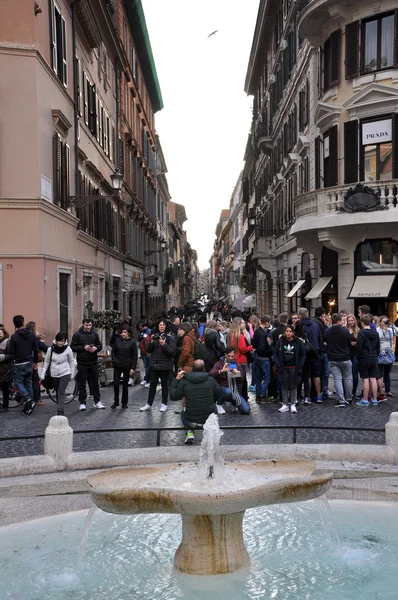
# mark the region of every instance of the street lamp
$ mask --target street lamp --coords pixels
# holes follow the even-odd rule
[[[160,242],[160,246],[162,251],[166,249],[167,243],[166,241],[163,237]],[[150,251],[144,251],[144,255],[147,256],[148,256],[161,251],[158,249]]]
[[[165,239],[162,239],[160,243],[161,248],[162,250],[166,249],[167,243]]]
[[[249,212],[248,219],[249,226],[255,226],[256,224],[256,217],[255,212],[252,208]]]
[[[115,191],[115,192],[119,192],[122,188],[123,182],[123,176],[120,171],[117,167],[114,172],[110,177],[112,182],[112,186]]]

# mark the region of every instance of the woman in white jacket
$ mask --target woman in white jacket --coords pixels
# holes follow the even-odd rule
[[[56,336],[52,346],[48,348],[45,359],[43,369],[41,373],[41,380],[43,380],[48,369],[50,369],[50,373],[53,380],[57,398],[58,406],[58,415],[64,415],[64,410],[65,394],[68,383],[74,376],[75,364],[72,351],[67,342],[65,333],[59,332]]]

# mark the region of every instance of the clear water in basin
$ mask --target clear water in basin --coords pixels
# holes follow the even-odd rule
[[[333,518],[320,500],[295,504],[266,507],[247,511],[244,524],[245,542],[252,560],[251,568],[231,575],[211,577],[184,576],[173,571],[173,558],[181,536],[180,517],[172,515],[110,515],[97,510],[93,516],[81,565],[77,567],[79,550],[87,513],[83,511],[0,528],[0,598],[16,600],[175,600],[217,599],[240,600],[397,600],[396,584],[398,561],[398,504],[336,501],[331,502]]]

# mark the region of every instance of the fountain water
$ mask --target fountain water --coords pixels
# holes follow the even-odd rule
[[[273,504],[290,503],[318,497],[325,493],[332,483],[333,474],[314,475],[315,463],[311,461],[238,461],[224,465],[220,453],[219,443],[222,434],[218,426],[217,416],[213,415],[205,423],[199,470],[196,463],[165,465],[109,470],[88,477],[92,499],[95,504],[105,512],[120,514],[155,513],[176,513],[182,516],[182,540],[175,554],[174,565],[181,573],[200,575],[226,574],[250,565],[250,559],[244,544],[242,527],[245,509]]]

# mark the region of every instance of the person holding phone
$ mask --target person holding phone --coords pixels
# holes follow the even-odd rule
[[[238,409],[241,414],[250,414],[250,403],[241,395],[241,389],[243,378],[243,373],[242,366],[236,362],[236,355],[235,350],[232,346],[225,348],[225,356],[220,358],[210,371],[210,375],[215,379],[222,389],[223,395],[217,400],[217,408],[218,414],[225,414],[225,410],[221,404],[228,402]]]
[[[86,402],[87,396],[86,385],[88,380],[90,381],[92,388],[94,407],[100,409],[106,408],[101,402],[99,386],[98,361],[97,356],[102,348],[102,344],[97,333],[93,327],[92,319],[88,317],[83,319],[82,325],[78,331],[73,335],[70,347],[72,351],[76,353],[78,371],[79,393],[79,411],[86,411]]]

